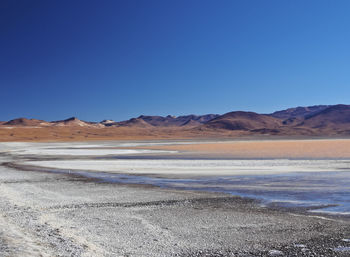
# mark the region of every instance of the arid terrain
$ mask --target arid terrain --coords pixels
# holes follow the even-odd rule
[[[345,137],[350,135],[350,105],[335,105],[331,106],[319,105],[321,106],[302,107],[292,108],[268,114],[260,114],[252,112],[236,111],[221,115],[215,114],[178,116],[141,116],[124,121],[117,122],[112,120],[104,120],[100,122],[87,122],[74,117],[65,120],[48,122],[42,120],[22,118],[15,119],[5,122],[0,122],[0,141],[76,141],[99,140],[121,140],[166,139],[215,138],[266,138],[270,137],[281,138],[285,137],[298,138],[321,137]]]

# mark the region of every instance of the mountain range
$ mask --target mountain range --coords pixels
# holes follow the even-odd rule
[[[221,115],[217,114],[174,116],[148,116],[142,115],[138,117],[123,121],[104,120],[100,122],[93,122],[83,121],[73,117],[65,120],[53,121],[47,121],[35,119],[19,118],[8,121],[0,122],[0,128],[81,128],[102,129],[100,128],[108,129],[137,130],[148,130],[155,134],[159,131],[182,131],[184,134],[189,133],[192,135],[199,134],[206,134],[217,135],[233,132],[246,135],[334,135],[350,135],[350,105],[338,104],[340,105],[319,105],[315,106],[291,108],[279,111],[269,114],[260,114],[252,112],[240,111],[234,111]]]

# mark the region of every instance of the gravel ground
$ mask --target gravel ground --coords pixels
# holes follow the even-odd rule
[[[308,215],[298,212],[263,208],[252,200],[220,194],[161,189],[154,187],[101,183],[81,177],[34,171],[23,171],[0,165],[0,256],[218,256],[350,256],[350,227],[350,220],[337,217],[324,217]],[[0,161],[7,162],[9,157],[1,157]]]

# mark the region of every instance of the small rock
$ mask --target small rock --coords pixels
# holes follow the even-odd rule
[[[283,252],[278,250],[271,250],[268,252],[269,256],[283,256]]]

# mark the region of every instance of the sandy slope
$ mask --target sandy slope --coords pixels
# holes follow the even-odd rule
[[[144,140],[175,139],[192,138],[221,136],[214,132],[209,132],[204,135],[195,131],[191,131],[191,129],[167,128],[154,128],[149,129],[145,128],[115,127],[98,128],[92,127],[67,126],[41,127],[26,127],[0,126],[0,141],[3,142],[41,142],[53,141],[57,142],[64,141],[80,141],[103,140]],[[240,134],[237,132],[230,132],[228,133],[223,133],[223,136]]]

